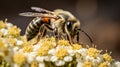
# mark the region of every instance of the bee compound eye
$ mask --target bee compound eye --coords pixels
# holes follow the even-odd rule
[[[67,23],[67,27],[71,27],[72,26],[72,22],[68,21]]]
[[[67,28],[69,31],[73,29],[72,28],[73,22],[69,21],[67,23]]]

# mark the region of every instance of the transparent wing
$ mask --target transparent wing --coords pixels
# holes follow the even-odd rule
[[[37,11],[37,12],[46,13],[53,14],[53,12],[39,7],[31,7],[31,9]]]
[[[19,13],[20,16],[31,17],[45,17],[57,19],[57,16],[56,15],[52,15],[48,14],[39,13],[27,12],[22,12],[24,13]]]

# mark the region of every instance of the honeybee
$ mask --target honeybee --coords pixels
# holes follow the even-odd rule
[[[67,38],[65,39],[69,40],[70,44],[71,44],[75,43],[74,39],[76,36],[76,41],[79,42],[79,35],[80,31],[84,33],[89,39],[91,42],[92,44],[92,40],[89,35],[80,28],[80,21],[73,16],[70,12],[60,9],[57,9],[53,11],[50,11],[42,8],[36,7],[31,7],[31,9],[36,11],[39,13],[29,12],[24,12],[19,14],[19,15],[29,17],[35,17],[29,24],[26,29],[25,35],[26,35],[28,41],[32,39],[37,36],[37,42],[35,43],[38,43],[41,38],[46,36],[46,32],[48,31],[53,32],[56,38],[56,42],[58,42],[59,38]]]

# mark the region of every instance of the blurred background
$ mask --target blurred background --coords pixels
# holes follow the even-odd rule
[[[24,17],[17,15],[22,12],[33,11],[29,8],[32,6],[35,6],[47,9],[53,11],[51,10],[58,9],[63,9],[69,11],[73,14],[80,20],[81,24],[81,28],[87,32],[91,37],[92,38],[95,45],[97,45],[98,50],[99,49],[108,50],[108,52],[112,51],[113,52],[112,54],[113,58],[118,59],[120,60],[120,29],[120,4],[119,0],[1,0],[0,3],[0,20],[5,20],[3,19],[8,18],[8,21],[11,22],[16,25],[22,29],[22,33],[21,34],[23,35],[28,24],[33,18]],[[86,43],[84,44],[88,44],[90,43],[86,36],[85,35],[81,33],[81,42]]]

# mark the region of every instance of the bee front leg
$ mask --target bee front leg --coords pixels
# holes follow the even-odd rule
[[[56,27],[55,30],[54,34],[55,34],[56,46],[58,45],[59,35],[58,29]]]
[[[76,40],[77,38],[77,42],[79,45],[80,35],[79,34],[80,32],[77,33],[77,36]]]

